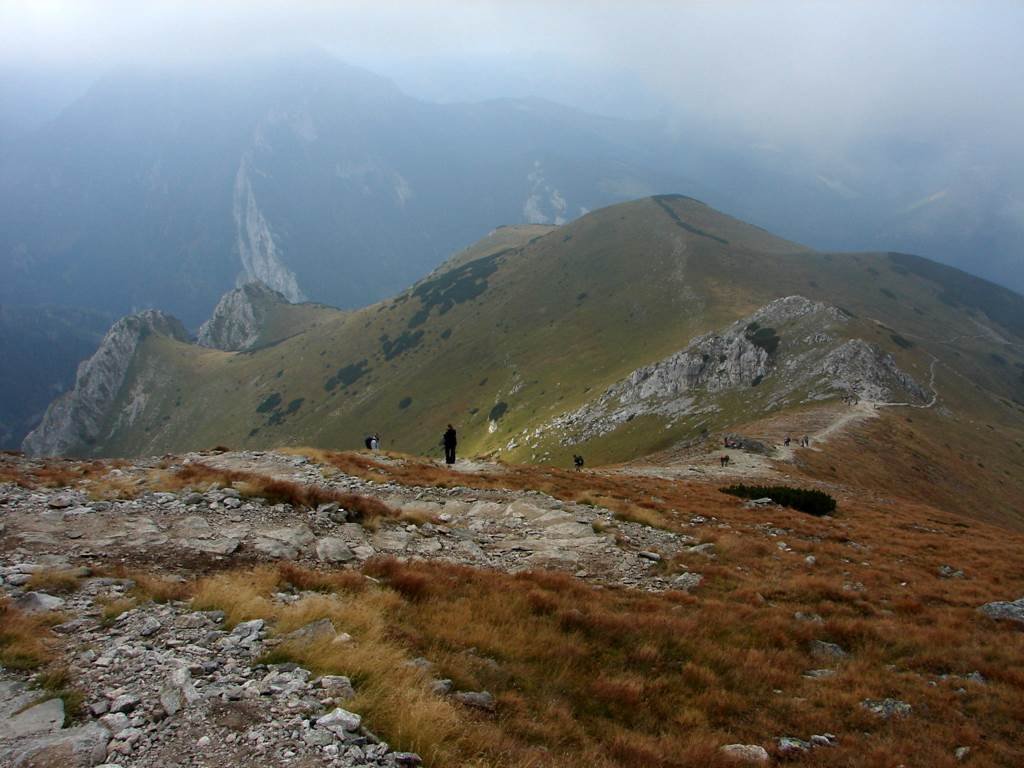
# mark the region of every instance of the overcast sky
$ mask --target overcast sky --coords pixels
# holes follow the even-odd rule
[[[1024,128],[1024,93],[1019,80],[1024,67],[1024,2],[897,2],[784,2],[584,1],[358,0],[343,2],[227,0],[201,2],[128,0],[0,0],[0,67],[71,66],[96,71],[113,64],[199,63],[211,56],[238,55],[316,44],[354,62],[387,65],[421,57],[564,60],[577,71],[612,72],[631,77],[669,103],[754,128],[767,139],[800,140],[805,133],[821,140],[823,132],[839,141],[873,128],[969,135],[971,139],[1015,143]]]

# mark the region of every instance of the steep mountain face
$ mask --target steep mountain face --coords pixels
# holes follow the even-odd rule
[[[289,301],[284,295],[259,282],[252,282],[226,293],[218,303],[210,319],[200,326],[197,342],[200,346],[227,351],[240,351],[249,349],[257,344],[266,325],[268,314],[278,305]]]
[[[460,247],[504,222],[561,224],[593,208],[683,182],[680,176],[662,172],[648,148],[646,128],[532,101],[437,105],[406,97],[388,81],[323,55],[227,64],[204,74],[141,72],[110,74],[52,122],[7,147],[0,159],[0,264],[6,277],[0,289],[0,301],[88,305],[120,314],[153,305],[172,312],[193,328],[206,318],[220,294],[237,282],[258,280],[294,302],[309,299],[339,306],[361,306],[406,287]]]
[[[148,395],[146,379],[129,376],[140,345],[152,334],[187,343],[190,336],[178,320],[159,311],[147,310],[141,313],[121,319],[108,331],[95,354],[79,367],[73,390],[61,396],[50,405],[40,425],[25,438],[23,448],[26,452],[39,455],[57,455],[80,452],[101,444],[114,431],[131,428],[138,413],[145,409]],[[125,389],[130,379],[132,386],[130,392]]]
[[[683,196],[661,196],[599,210],[559,228],[501,228],[395,298],[349,314],[313,305],[273,305],[303,315],[284,324],[269,342],[240,353],[201,348],[169,335],[152,334],[137,346],[124,392],[145,388],[145,404],[125,394],[111,406],[103,440],[73,447],[81,454],[133,455],[215,445],[256,448],[286,444],[358,448],[365,433],[380,432],[386,448],[431,453],[448,422],[457,424],[461,451],[561,464],[573,450],[584,450],[590,463],[624,460],[777,414],[812,408],[854,393],[864,399],[921,405],[914,422],[950,418],[961,432],[981,430],[978,439],[1024,443],[1024,339],[1013,322],[1022,297],[949,269],[888,254],[821,254],[780,239]],[[1014,453],[1004,455],[1006,472],[1017,466]]]
[[[112,317],[95,311],[54,307],[33,307],[0,305],[0,422],[0,449],[17,449],[29,431],[37,426],[50,402],[57,396],[73,386],[78,365],[95,351],[113,321]]]

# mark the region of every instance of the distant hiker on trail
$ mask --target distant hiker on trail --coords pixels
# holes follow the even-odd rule
[[[380,448],[380,440],[379,433],[375,433],[370,439],[369,446],[372,451],[378,451]]]
[[[802,439],[801,444],[804,447],[809,447],[810,443],[810,437],[805,435]]]
[[[728,455],[724,455],[720,457],[720,463],[721,467],[725,467],[729,465],[730,461],[730,457]]]
[[[456,459],[457,433],[453,426],[449,424],[444,434],[442,439],[445,455],[445,460],[448,465],[454,464]]]
[[[785,438],[784,442],[784,446],[789,447],[791,442],[791,438],[787,435]]]
[[[373,435],[368,435],[364,440],[364,444],[367,449],[372,450],[373,439]]]
[[[584,460],[582,456],[574,454],[573,459],[573,463],[576,471],[580,471],[584,465]]]

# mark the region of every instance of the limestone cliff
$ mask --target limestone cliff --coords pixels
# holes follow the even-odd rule
[[[148,310],[118,320],[107,333],[95,354],[79,366],[74,388],[51,403],[40,425],[25,438],[21,448],[28,454],[38,456],[79,455],[89,453],[90,448],[104,437],[104,426],[127,382],[130,369],[140,344],[150,334],[160,334],[181,341],[189,341],[188,332],[176,318],[155,310]]]
[[[685,348],[662,360],[634,371],[584,407],[556,419],[550,426],[563,431],[565,444],[606,434],[636,417],[652,415],[670,419],[696,414],[717,412],[723,408],[721,395],[739,393],[745,401],[756,400],[763,412],[794,403],[797,398],[808,401],[848,395],[879,402],[897,398],[923,403],[928,396],[914,379],[898,368],[892,356],[860,338],[844,338],[849,319],[840,309],[795,295],[773,301],[725,329],[694,338]]]
[[[225,294],[218,303],[211,317],[199,328],[198,345],[226,351],[240,351],[252,348],[259,340],[268,311],[273,305],[289,302],[285,296],[260,282],[250,282]]]

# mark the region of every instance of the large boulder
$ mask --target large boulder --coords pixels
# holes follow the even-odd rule
[[[992,619],[1013,621],[1024,624],[1024,596],[1016,601],[1008,602],[993,602],[983,605],[979,610],[984,614]]]

